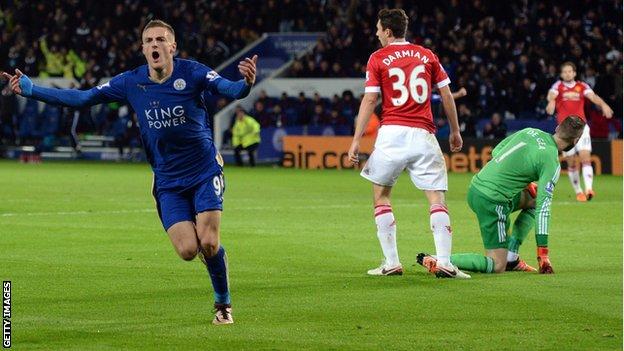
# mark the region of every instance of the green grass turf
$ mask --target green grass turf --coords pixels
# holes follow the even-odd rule
[[[15,350],[114,350],[225,349],[414,350],[423,349],[510,350],[579,350],[622,349],[622,177],[600,176],[595,179],[596,200],[585,204],[576,203],[565,175],[556,190],[550,244],[555,276],[511,272],[500,275],[474,274],[470,281],[437,280],[413,262],[418,251],[433,251],[426,200],[403,175],[394,191],[393,203],[398,225],[398,244],[406,275],[399,277],[367,277],[364,271],[378,264],[381,257],[372,216],[370,185],[353,171],[306,171],[264,168],[254,170],[226,168],[227,189],[221,239],[228,252],[236,325],[220,327],[210,326],[212,293],[206,272],[198,261],[184,262],[176,256],[157,218],[150,193],[151,174],[148,165],[84,163],[47,163],[29,166],[3,160],[0,164],[0,278],[13,281],[13,346]],[[470,176],[451,174],[449,198],[456,252],[482,252],[476,220],[464,200]],[[535,242],[531,234],[521,253],[531,263],[535,263]]]

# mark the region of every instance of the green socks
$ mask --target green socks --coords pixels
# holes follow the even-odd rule
[[[466,253],[462,253],[460,254],[455,254],[451,255],[451,262],[461,270],[476,272],[487,273],[494,273],[494,260],[491,258],[480,254]]]
[[[518,253],[519,248],[522,244],[533,227],[535,220],[535,209],[526,209],[521,211],[514,222],[512,230],[512,234],[508,241],[508,250],[515,253]]]

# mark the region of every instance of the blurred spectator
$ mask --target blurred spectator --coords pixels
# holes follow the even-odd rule
[[[236,164],[239,166],[243,166],[241,153],[244,149],[248,152],[250,167],[255,167],[255,159],[254,154],[260,143],[260,124],[252,117],[246,114],[242,108],[238,108],[236,112],[236,119],[233,127],[232,128],[232,143],[235,153]]]
[[[588,104],[590,106],[585,108],[585,112],[589,122],[591,138],[609,139],[611,137],[612,131],[614,136],[621,138],[622,130],[622,123],[618,120],[614,118],[606,118],[602,113],[598,107],[592,104]]]
[[[253,108],[252,114],[260,124],[262,128],[276,125],[275,124],[272,115],[267,111],[265,107],[265,103],[261,101],[256,101],[254,105],[254,110]]]
[[[17,141],[18,132],[17,109],[17,99],[10,89],[8,84],[1,85],[0,94],[0,144],[15,144]]]
[[[436,137],[442,139],[447,139],[449,135],[450,131],[450,126],[448,125],[448,121],[444,118],[439,118],[435,120],[437,130],[436,131]]]
[[[312,101],[306,97],[304,92],[300,92],[296,103],[294,107],[295,111],[297,115],[297,119],[296,124],[303,125],[307,125],[310,123],[310,119],[313,111]]]
[[[577,3],[526,1],[520,2],[444,0],[425,6],[419,2],[400,2],[409,17],[407,40],[430,48],[438,54],[453,83],[475,92],[468,97],[466,102],[475,116],[488,116],[497,110],[518,118],[540,117],[541,110],[535,108],[542,105],[549,87],[558,77],[557,66],[564,61],[571,60],[579,67],[579,79],[602,85],[607,92],[595,89],[600,96],[613,95],[614,101],[606,101],[613,106],[621,106],[622,28],[622,1],[586,1]],[[341,6],[335,3],[326,6],[324,14],[328,24],[326,36],[319,40],[312,52],[296,60],[288,74],[292,77],[327,77],[327,65],[332,76],[363,77],[365,73],[365,61],[380,45],[375,36],[376,17],[379,9],[389,6],[387,2],[361,1]]]
[[[322,103],[318,103],[314,105],[314,109],[309,121],[309,125],[316,126],[322,125],[329,121],[330,119],[326,112],[324,107]]]
[[[466,104],[461,103],[458,108],[458,117],[461,134],[464,137],[471,137],[473,138],[477,136],[476,130],[476,126],[478,119],[473,115],[472,111],[468,108]]]
[[[492,114],[491,121],[485,125],[483,134],[484,138],[495,139],[502,139],[506,137],[507,131],[507,126],[503,121],[500,113],[496,112]]]
[[[159,18],[171,23],[175,30],[181,57],[197,58],[214,68],[265,32],[290,31],[322,31],[326,29],[322,2],[315,0],[300,1],[286,0],[278,2],[253,0],[245,2],[235,1],[202,2],[194,1],[112,1],[84,0],[80,1],[18,1],[0,2],[0,70],[12,71],[18,67],[24,67],[23,72],[31,76],[74,77],[79,79],[86,70],[98,65],[99,69],[94,71],[98,77],[111,76],[127,69],[144,63],[139,46],[142,27],[151,19]]]

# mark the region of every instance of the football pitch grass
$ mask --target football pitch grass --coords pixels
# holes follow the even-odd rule
[[[509,273],[498,275],[474,274],[472,280],[437,280],[414,262],[418,251],[434,252],[426,201],[403,174],[393,193],[393,206],[397,220],[399,253],[406,272],[403,276],[369,277],[364,272],[380,263],[381,255],[373,220],[370,185],[354,171],[306,171],[267,168],[249,169],[226,167],[225,207],[222,224],[222,243],[228,252],[235,325],[212,327],[212,294],[207,274],[199,261],[185,262],[178,258],[160,224],[150,194],[151,172],[145,164],[61,163],[25,165],[3,160],[0,164],[1,183],[0,212],[0,278],[12,281],[12,341],[14,350],[181,350],[196,349],[233,350],[455,350],[622,350],[622,177],[600,176],[595,179],[596,199],[586,204],[576,203],[566,175],[562,176],[555,193],[550,239],[550,255],[556,275]],[[465,201],[470,174],[450,174],[448,201],[451,214],[455,252],[483,252],[477,222]],[[532,232],[520,253],[530,264],[535,264],[535,240]]]

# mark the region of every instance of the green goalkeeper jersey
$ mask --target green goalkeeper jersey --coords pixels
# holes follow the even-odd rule
[[[554,188],[559,178],[560,170],[560,165],[557,146],[551,134],[532,128],[527,128],[517,132],[501,141],[492,152],[492,159],[472,180],[471,185],[488,198],[495,202],[505,203],[510,201],[531,182],[538,182],[538,189],[536,203],[536,235],[547,235],[549,226],[550,210]]]

